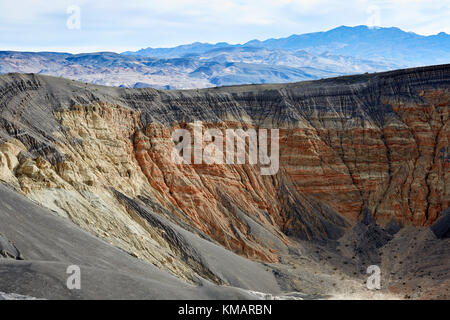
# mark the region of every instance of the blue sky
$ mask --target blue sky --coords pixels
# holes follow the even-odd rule
[[[252,1],[238,0],[165,0],[156,1],[133,0],[111,1],[101,0],[91,1],[81,0],[37,1],[26,0],[22,1],[0,0],[0,50],[58,51],[75,52],[112,51],[119,52],[147,47],[164,47],[190,43],[197,41],[214,43],[223,41],[231,43],[241,43],[253,39],[275,38],[310,32],[325,31],[341,25],[353,26],[358,25],[374,25],[386,27],[396,26],[404,30],[426,35],[442,32],[450,33],[450,0],[381,0],[377,1],[359,0],[334,1],[328,0],[256,0]],[[76,20],[78,7],[80,20]],[[76,8],[72,12],[67,8]]]

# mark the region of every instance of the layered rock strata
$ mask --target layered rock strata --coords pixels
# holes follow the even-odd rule
[[[0,178],[35,201],[132,254],[186,279],[192,279],[197,270],[170,242],[162,229],[158,229],[123,201],[118,193],[135,200],[160,215],[208,240],[215,242],[243,256],[256,260],[277,262],[280,254],[288,252],[292,239],[327,240],[339,238],[348,227],[360,219],[365,207],[382,226],[393,219],[400,225],[428,226],[438,219],[440,212],[449,206],[449,138],[450,65],[444,65],[368,75],[353,76],[283,85],[234,86],[200,90],[176,91],[138,90],[97,86],[47,76],[12,74],[0,76],[0,139]],[[259,165],[174,164],[170,157],[174,144],[170,135],[176,128],[188,128],[196,121],[202,121],[206,127],[224,130],[232,128],[279,129],[280,167],[277,175],[261,176]],[[215,278],[205,270],[205,277]]]

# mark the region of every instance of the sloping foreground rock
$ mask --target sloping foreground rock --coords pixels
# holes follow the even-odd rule
[[[49,211],[32,203],[27,199],[0,185],[0,196],[2,203],[0,210],[0,233],[22,252],[26,260],[0,259],[0,291],[8,293],[22,294],[38,298],[55,299],[245,299],[256,298],[244,291],[233,287],[220,287],[200,278],[196,279],[196,284],[189,284],[149,264],[144,262],[113,246],[96,238],[64,218],[58,217]],[[249,290],[280,293],[272,274],[253,262],[244,259],[224,249],[192,235],[196,240],[190,242],[200,250],[206,261],[213,260],[209,265],[231,283]],[[81,290],[69,290],[65,284],[69,275],[66,272],[69,265],[78,265],[81,269]]]

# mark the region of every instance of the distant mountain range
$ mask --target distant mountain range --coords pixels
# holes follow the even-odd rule
[[[370,28],[366,26],[348,27],[342,26],[329,31],[290,36],[286,38],[250,41],[244,44],[233,45],[223,42],[214,44],[196,43],[169,48],[147,48],[134,52],[128,51],[121,54],[106,52],[78,54],[43,52],[36,53],[26,52],[0,51],[0,73],[17,72],[29,72],[60,76],[97,84],[131,87],[153,87],[162,89],[193,88],[250,83],[282,83],[316,79],[356,73],[374,72],[425,65],[450,63],[450,35],[443,32],[433,36],[424,36],[394,28]]]
[[[215,44],[196,43],[169,48],[148,48],[133,52],[124,52],[124,54],[171,58],[182,57],[188,54],[199,54],[214,50],[219,50],[232,47],[255,47],[276,50],[296,51],[304,50],[314,54],[321,54],[329,52],[338,55],[350,56],[361,59],[380,60],[386,60],[399,64],[404,64],[409,66],[413,64],[420,65],[449,63],[450,54],[450,35],[443,32],[430,36],[423,36],[410,32],[406,32],[394,27],[388,28],[360,26],[352,27],[343,26],[324,32],[319,32],[296,35],[292,35],[286,38],[270,39],[264,41],[253,40],[244,44],[232,45],[223,42]]]

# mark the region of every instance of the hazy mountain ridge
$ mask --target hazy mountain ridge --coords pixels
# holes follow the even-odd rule
[[[133,52],[125,52],[121,54],[105,52],[74,54],[49,52],[24,52],[0,51],[0,73],[18,72],[25,73],[37,73],[64,77],[96,84],[139,88],[146,87],[154,87],[160,89],[183,89],[253,83],[283,83],[317,79],[357,73],[386,71],[399,68],[450,62],[450,36],[444,33],[428,37],[406,32],[396,28],[371,28],[360,26],[358,27],[340,27],[329,31],[290,36],[286,38],[250,41],[244,44],[233,45],[223,42],[215,44],[197,43],[169,48],[148,48]]]
[[[59,76],[96,84],[130,87],[146,87],[181,89],[252,83],[283,83],[317,79],[359,72],[387,70],[393,65],[360,60],[349,57],[326,55],[316,56],[303,51],[293,52],[246,47],[210,51],[204,54],[191,54],[183,58],[159,58],[122,55],[110,52],[105,52],[81,54],[16,52],[10,51],[0,52],[0,73],[14,72],[27,73],[35,73]]]
[[[361,59],[375,60],[379,61],[386,60],[400,65],[409,66],[427,65],[445,63],[450,62],[450,35],[444,32],[434,35],[426,36],[404,31],[395,27],[388,28],[359,26],[352,27],[342,26],[325,32],[318,32],[302,34],[295,34],[285,38],[273,38],[262,41],[255,39],[242,44],[231,45],[223,42],[215,44],[201,43],[196,43],[169,48],[148,48],[139,50],[135,52],[124,52],[124,54],[133,55],[161,57],[181,57],[187,54],[197,53],[204,53],[208,51],[226,48],[251,47],[290,51],[305,50],[313,54],[332,53],[336,55],[352,56]]]
[[[245,44],[255,46],[276,49],[295,50],[304,49],[314,53],[322,53],[328,51],[342,55],[349,55],[360,58],[371,59],[385,59],[400,64],[405,63],[409,66],[436,64],[449,62],[450,54],[450,35],[443,32],[436,35],[426,36],[419,35],[412,32],[406,32],[396,27],[386,28],[370,28],[366,26],[348,27],[342,26],[325,32],[321,32],[298,35],[293,35],[287,38],[275,39],[270,39],[263,41],[253,40]]]
[[[171,48],[148,48],[120,54],[109,52],[86,53],[78,54],[46,52],[24,52],[0,51],[0,73],[18,72],[23,73],[37,73],[64,77],[96,84],[139,88],[150,87],[161,89],[183,89],[254,83],[284,83],[310,80],[357,73],[386,71],[399,68],[450,62],[450,36],[444,32],[434,36],[423,36],[403,31],[397,28],[371,28],[361,26],[357,27],[340,27],[329,31],[290,36],[286,38],[250,41],[244,44],[233,45],[223,42],[212,44],[198,42]]]

